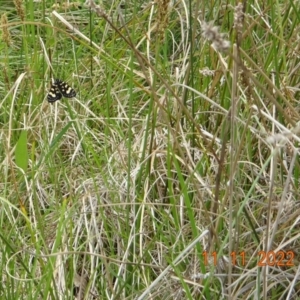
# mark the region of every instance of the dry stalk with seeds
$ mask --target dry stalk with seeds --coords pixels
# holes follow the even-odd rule
[[[18,16],[19,16],[22,22],[25,20],[25,16],[24,9],[22,5],[22,0],[14,0],[14,2]]]
[[[202,27],[202,36],[206,39],[211,42],[214,48],[218,51],[224,52],[228,51],[228,50],[230,46],[230,42],[224,38],[224,34],[221,34],[218,27],[213,25],[213,22],[208,22],[210,23],[203,22]]]
[[[2,41],[6,43],[8,47],[11,45],[11,37],[10,33],[8,29],[8,21],[6,13],[5,15],[4,13],[1,17],[2,36]]]

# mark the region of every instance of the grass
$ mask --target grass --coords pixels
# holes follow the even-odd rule
[[[0,268],[1,272],[0,299],[300,299],[299,265],[300,245],[299,222],[299,102],[299,5],[293,1],[246,1],[245,9],[210,1],[194,1],[178,2],[104,1],[100,6],[92,1],[74,3],[45,1],[39,2],[16,0],[12,2],[0,1],[1,26],[0,123],[0,177]],[[77,91],[76,98],[58,100],[52,105],[46,101],[52,78],[64,80]]]

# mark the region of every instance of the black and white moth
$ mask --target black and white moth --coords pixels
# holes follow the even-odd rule
[[[47,99],[49,103],[53,103],[56,101],[60,100],[62,97],[62,96],[68,98],[72,98],[76,96],[76,91],[65,82],[59,79],[55,79],[51,86],[50,90],[47,96]]]

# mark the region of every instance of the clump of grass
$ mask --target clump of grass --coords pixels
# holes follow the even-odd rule
[[[14,6],[23,8],[23,20],[20,12],[10,18],[2,14],[2,48],[1,63],[5,72],[0,73],[0,136],[3,146],[0,150],[1,227],[0,246],[2,280],[0,295],[7,298],[50,299],[191,299],[297,299],[299,292],[298,260],[299,244],[298,139],[297,81],[296,72],[298,63],[294,46],[298,36],[297,13],[294,6],[276,5],[261,8],[257,2],[247,1],[248,5],[210,7],[210,1],[170,4],[168,0],[145,4],[141,10],[140,2],[115,3],[98,5],[92,0],[88,0],[81,10],[61,2],[62,12],[52,10],[51,4],[20,2]],[[46,100],[51,77],[63,79],[76,90],[77,96],[71,99],[63,99],[51,105]],[[19,31],[20,43],[13,48],[8,33]],[[277,263],[283,254],[282,266]]]

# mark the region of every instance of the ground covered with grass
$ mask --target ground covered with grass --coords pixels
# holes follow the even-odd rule
[[[192,0],[174,1],[100,1],[72,2],[0,0],[0,68],[0,241],[1,299],[239,299],[300,299],[300,261],[299,123],[300,4],[295,1],[207,1]],[[60,88],[56,89],[55,79],[62,80]]]

